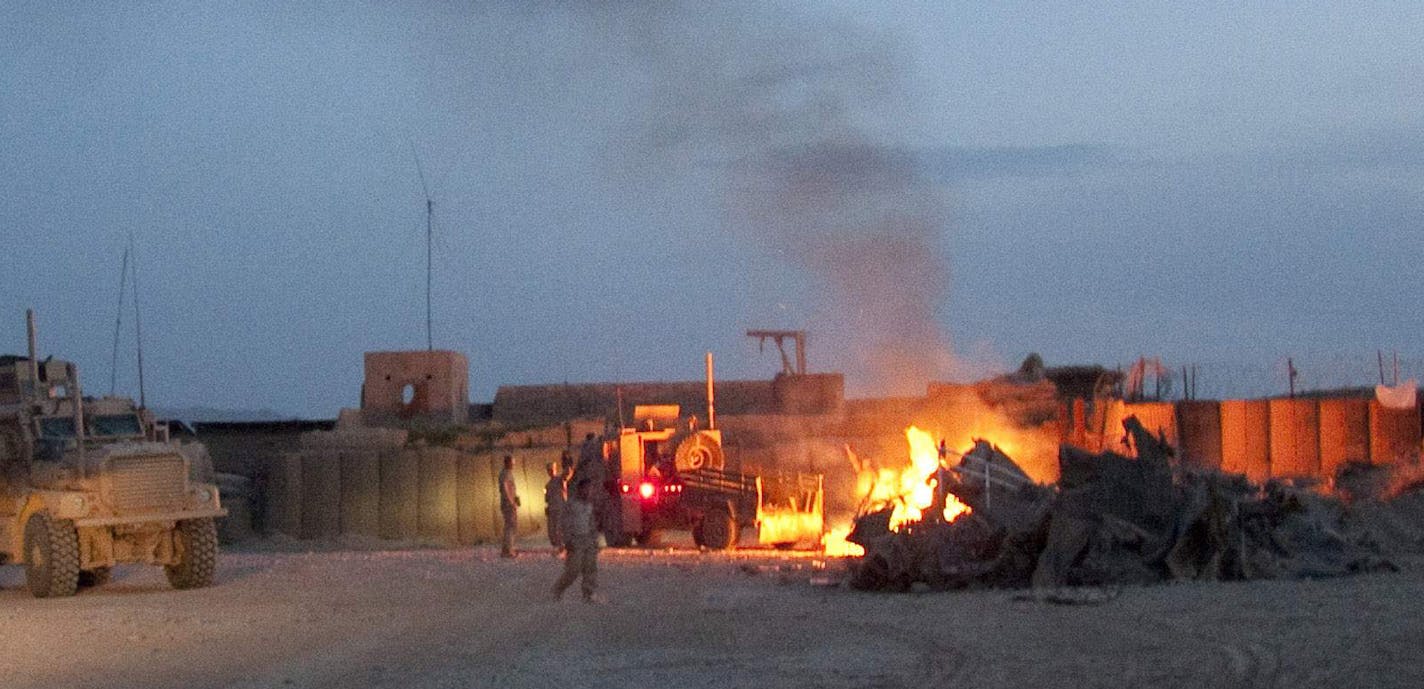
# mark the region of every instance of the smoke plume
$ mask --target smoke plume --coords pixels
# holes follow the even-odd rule
[[[630,44],[648,74],[646,119],[638,124],[639,162],[653,170],[710,159],[721,172],[728,215],[738,237],[755,242],[805,274],[815,293],[807,323],[747,324],[765,327],[805,327],[812,332],[814,368],[845,371],[852,394],[923,393],[925,380],[947,376],[952,366],[951,343],[937,312],[948,296],[949,274],[943,236],[947,218],[944,201],[901,148],[872,134],[862,121],[895,122],[906,99],[900,86],[899,52],[892,41],[843,22],[756,6],[658,5],[609,21],[639,37]]]

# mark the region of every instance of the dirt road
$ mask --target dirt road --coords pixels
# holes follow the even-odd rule
[[[1424,686],[1424,672],[1416,657],[1424,625],[1424,565],[1409,562],[1403,572],[1332,581],[1181,585],[1128,590],[1104,605],[1075,607],[1016,601],[1006,592],[906,595],[865,594],[812,584],[816,559],[796,554],[606,551],[602,561],[605,604],[549,600],[548,589],[560,566],[546,551],[501,561],[490,547],[459,551],[229,552],[223,556],[218,587],[200,591],[170,591],[156,568],[120,568],[112,584],[63,600],[33,600],[22,587],[24,573],[18,567],[0,567],[0,661],[5,687],[652,687],[1039,687]]]

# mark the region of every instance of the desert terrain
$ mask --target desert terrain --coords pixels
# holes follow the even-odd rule
[[[452,550],[305,549],[299,542],[269,541],[224,552],[215,588],[173,592],[157,568],[120,567],[111,583],[67,599],[36,600],[25,589],[22,568],[0,567],[0,644],[6,687],[653,687],[1424,687],[1417,651],[1424,629],[1424,561],[1404,560],[1399,572],[1320,581],[1180,584],[1126,589],[1099,605],[1067,605],[1032,601],[1010,591],[891,594],[860,593],[836,584],[845,563],[811,554],[775,551],[605,550],[601,559],[602,602],[583,604],[575,589],[558,602],[548,594],[561,563],[533,543],[515,560],[501,560],[493,547]]]

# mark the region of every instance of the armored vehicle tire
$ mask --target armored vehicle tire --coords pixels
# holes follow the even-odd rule
[[[702,545],[710,549],[719,550],[732,548],[735,544],[737,528],[731,515],[726,510],[716,509],[706,513],[700,525]]]
[[[179,560],[177,564],[165,566],[165,573],[170,584],[177,590],[207,587],[213,583],[216,569],[218,542],[216,527],[212,517],[180,521],[177,526],[175,537]]]
[[[47,512],[38,512],[30,517],[25,526],[24,539],[27,584],[33,596],[39,598],[73,596],[77,590],[80,568],[80,555],[77,531],[71,521],[54,519]]]
[[[91,570],[87,570],[79,572],[78,587],[83,588],[102,586],[108,583],[111,579],[112,571],[111,567],[100,567]]]

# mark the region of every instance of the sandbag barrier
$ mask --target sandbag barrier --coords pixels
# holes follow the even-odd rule
[[[330,540],[348,536],[400,542],[450,546],[499,541],[503,526],[497,482],[505,453],[515,458],[515,484],[522,503],[519,513],[519,530],[524,536],[545,530],[543,487],[547,479],[545,465],[558,459],[558,451],[545,448],[474,454],[451,448],[436,447],[416,448],[362,447],[352,444],[305,443],[301,451],[274,457],[269,464],[265,506],[267,531],[303,539]]]
[[[1122,420],[1135,415],[1148,431],[1176,449],[1184,467],[1243,475],[1258,485],[1274,478],[1329,482],[1347,464],[1386,466],[1420,463],[1421,425],[1419,409],[1391,409],[1370,398],[1297,398],[1293,399],[1202,401],[1192,400],[1173,403],[1127,403],[1109,400],[1089,415],[1080,400],[1065,404],[1059,416],[1066,422],[1060,436],[1063,443],[1092,451],[1107,450],[1132,453],[1119,430]]]

